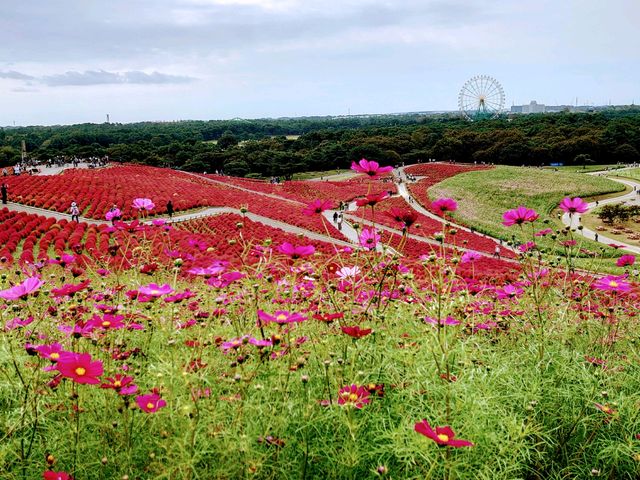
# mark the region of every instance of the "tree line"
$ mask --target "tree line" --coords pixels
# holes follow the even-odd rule
[[[151,122],[128,124],[87,124],[64,126],[9,127],[0,129],[0,167],[19,162],[23,140],[30,157],[42,160],[63,157],[83,158],[108,155],[111,161],[130,162],[207,172],[221,171],[237,176],[288,176],[297,172],[348,167],[352,161],[363,157],[386,164],[411,163],[429,160],[542,166],[557,163],[572,165],[629,163],[640,161],[640,107],[585,114],[560,113],[556,114],[522,115],[469,123],[453,115],[428,116],[416,114],[343,117],[207,121]]]

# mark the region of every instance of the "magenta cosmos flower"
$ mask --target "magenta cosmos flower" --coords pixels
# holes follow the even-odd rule
[[[628,266],[632,266],[635,262],[635,256],[631,255],[623,255],[617,259],[616,265],[619,267]]]
[[[358,207],[367,206],[375,207],[376,204],[385,199],[389,196],[387,192],[381,192],[377,193],[369,194],[362,198],[356,200],[356,204]]]
[[[311,255],[315,253],[315,249],[312,245],[304,246],[295,246],[288,242],[284,242],[278,247],[278,251],[295,259]]]
[[[503,225],[508,226],[516,225],[521,225],[524,223],[533,222],[540,217],[534,210],[527,208],[523,206],[519,206],[518,208],[511,210],[506,211],[503,215]]]
[[[302,213],[308,216],[311,216],[315,214],[320,214],[321,212],[332,209],[332,205],[330,201],[315,200],[309,204],[303,209]]]
[[[280,324],[291,323],[296,323],[305,321],[307,318],[298,313],[291,313],[287,311],[275,311],[274,314],[269,314],[259,309],[257,313],[259,318],[264,323],[271,323],[271,322]]]
[[[160,296],[169,294],[174,292],[170,285],[166,284],[160,286],[155,283],[151,283],[148,285],[142,286],[137,289],[140,294],[155,298]]]
[[[109,221],[113,220],[115,218],[120,218],[122,214],[120,209],[116,208],[108,211],[105,215],[106,220]]]
[[[372,229],[364,229],[360,235],[359,240],[361,246],[370,250],[375,249],[377,245],[380,240],[380,237],[375,229],[371,228]]]
[[[77,383],[84,384],[99,384],[101,379],[97,378],[103,374],[103,365],[101,361],[92,361],[90,353],[61,352],[57,362],[56,367],[63,377],[69,378]]]
[[[573,198],[565,197],[560,203],[559,208],[565,212],[571,215],[574,213],[583,213],[587,211],[588,207],[587,203],[578,197]]]
[[[406,210],[395,207],[392,207],[390,211],[385,212],[386,215],[402,225],[407,228],[411,227],[417,220],[418,216],[416,212],[410,210]]]
[[[154,413],[167,405],[166,401],[160,397],[157,393],[151,393],[149,394],[141,395],[136,397],[136,402],[140,409],[147,413]]]
[[[597,289],[605,291],[614,291],[620,293],[624,293],[629,292],[631,288],[630,284],[626,280],[626,276],[614,276],[610,275],[598,279],[592,286]]]
[[[420,422],[416,423],[414,427],[415,431],[431,439],[441,446],[449,446],[456,448],[474,446],[472,442],[460,439],[455,439],[455,434],[449,426],[440,427],[436,427],[435,432],[425,418]]]
[[[66,472],[62,471],[56,471],[48,470],[44,472],[43,473],[43,480],[72,480],[72,479],[71,475]]]
[[[457,202],[450,198],[443,198],[435,200],[431,205],[433,209],[437,211],[440,215],[444,215],[447,212],[452,212],[457,210],[458,206]]]
[[[450,325],[452,326],[459,325],[461,322],[457,320],[450,316],[448,316],[444,318],[439,321],[435,318],[428,316],[424,318],[425,323],[428,323],[434,325]]]
[[[352,162],[351,169],[356,172],[365,174],[373,178],[375,178],[384,173],[389,172],[393,170],[393,166],[380,167],[378,162],[366,160],[367,159],[362,158],[358,163]]]
[[[338,403],[341,405],[353,406],[354,408],[361,409],[366,404],[370,403],[370,392],[363,386],[358,386],[354,384],[345,386],[338,391]]]
[[[23,281],[20,285],[17,285],[6,290],[0,291],[0,298],[4,298],[6,300],[16,300],[26,296],[38,290],[44,283],[40,278],[36,277],[29,277]]]
[[[137,209],[138,210],[145,210],[149,211],[153,209],[155,205],[152,200],[151,200],[147,198],[137,198],[133,200],[133,208]]]
[[[474,251],[466,251],[462,256],[459,263],[463,264],[470,263],[480,259],[482,256],[478,253]]]

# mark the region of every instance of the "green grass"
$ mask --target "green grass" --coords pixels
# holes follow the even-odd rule
[[[322,177],[326,178],[327,176],[346,174],[352,171],[348,169],[336,169],[334,170],[321,171],[313,172],[307,172],[297,173],[293,174],[293,180],[300,180],[319,179]]]
[[[619,169],[624,167],[624,165],[615,165],[605,164],[589,165],[589,164],[584,167],[581,165],[554,167],[544,167],[545,170],[557,170],[564,173],[586,173],[598,171],[611,170]]]
[[[619,171],[619,176],[629,178],[635,180],[640,181],[640,168],[633,168],[635,169],[631,169],[620,172]]]
[[[624,186],[611,180],[601,177],[537,169],[498,166],[494,169],[466,173],[452,177],[430,188],[428,192],[431,199],[450,197],[458,201],[459,209],[454,214],[454,218],[482,232],[498,238],[519,243],[531,240],[533,231],[549,228],[559,231],[564,228],[558,216],[557,206],[565,196],[586,198],[625,190]],[[520,204],[533,209],[541,215],[534,227],[526,225],[522,232],[519,227],[506,227],[502,225],[502,216],[505,211],[518,207]],[[536,244],[550,252],[560,253],[552,239],[545,237],[536,237]],[[598,251],[602,246],[585,239],[582,246],[593,251]],[[617,256],[613,249],[608,249],[610,255]]]

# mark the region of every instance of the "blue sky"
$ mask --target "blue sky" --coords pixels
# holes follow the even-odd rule
[[[507,106],[535,101],[548,104],[595,104],[640,102],[640,43],[636,25],[640,17],[640,0],[393,0],[108,0],[3,0],[0,19],[0,125],[62,124],[104,121],[108,112],[114,122],[158,120],[250,118],[315,115],[332,115],[456,109],[458,91],[469,77],[486,73],[498,79],[504,87]]]

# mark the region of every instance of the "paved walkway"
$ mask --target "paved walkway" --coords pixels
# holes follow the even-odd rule
[[[613,177],[608,175],[614,175],[619,171],[635,167],[628,167],[628,168],[611,171],[606,172],[609,179],[631,187],[631,191],[626,194],[598,201],[598,206],[595,201],[588,203],[588,212],[594,208],[601,205],[624,203],[628,205],[640,205],[640,197],[634,189],[640,190],[640,183],[636,181]],[[638,254],[640,254],[640,246],[617,240],[611,238],[602,233],[593,231],[584,227],[581,232],[584,237],[596,242],[596,232],[598,236],[597,242],[609,245],[613,244],[621,246],[621,249]],[[562,217],[563,224],[572,228],[576,228],[581,225],[581,214],[576,214],[570,215],[566,212]],[[602,172],[592,172],[587,175],[600,175]]]

